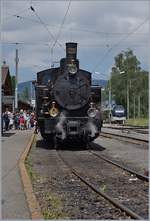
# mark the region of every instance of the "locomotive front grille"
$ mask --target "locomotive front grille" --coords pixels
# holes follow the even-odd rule
[[[67,124],[67,133],[70,135],[75,135],[79,133],[79,129],[80,125],[79,121],[68,121]]]
[[[45,119],[44,122],[45,133],[54,133],[55,131],[56,120],[54,119]]]

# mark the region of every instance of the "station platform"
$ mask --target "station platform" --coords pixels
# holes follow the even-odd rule
[[[18,163],[20,157],[22,153],[26,147],[33,133],[33,130],[26,130],[22,131],[16,130],[10,130],[10,131],[3,133],[5,134],[1,137],[1,141],[2,169],[2,194],[1,199],[2,197],[2,219],[30,219],[30,215],[28,207],[23,189],[22,181],[21,181]]]

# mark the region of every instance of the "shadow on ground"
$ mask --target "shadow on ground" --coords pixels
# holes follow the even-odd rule
[[[37,148],[46,149],[57,149],[64,150],[69,151],[67,150],[74,151],[80,151],[89,150],[102,151],[106,149],[98,144],[92,142],[86,145],[87,144],[75,143],[66,143],[66,142],[62,144],[55,145],[50,142],[49,142],[45,140],[41,139],[42,140],[37,140],[36,145]]]
[[[41,139],[42,140],[37,140],[36,142],[36,146],[37,148],[48,149],[55,149],[54,145],[51,143],[45,140]]]
[[[9,137],[15,135],[15,133],[4,132],[2,135],[2,137]]]

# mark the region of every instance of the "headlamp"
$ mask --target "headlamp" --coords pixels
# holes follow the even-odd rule
[[[59,114],[59,110],[55,107],[55,102],[52,102],[52,106],[49,111],[49,113],[51,117],[55,117]]]
[[[76,64],[68,64],[68,72],[72,75],[76,74],[77,72],[77,68]]]
[[[87,112],[87,113],[89,117],[94,118],[95,117],[97,113],[97,109],[94,107],[94,103],[92,102],[90,103],[90,107]]]
[[[96,108],[89,108],[87,112],[87,113],[89,117],[94,118],[96,116],[97,112]]]

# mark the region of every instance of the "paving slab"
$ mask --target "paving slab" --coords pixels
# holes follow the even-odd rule
[[[23,188],[22,182],[20,176],[18,164],[19,159],[22,153],[26,147],[28,143],[33,132],[32,130],[22,131],[12,130],[7,132],[5,132],[3,137],[1,139],[2,149],[1,153],[2,155],[1,160],[2,158],[2,219],[30,219],[30,215]]]

